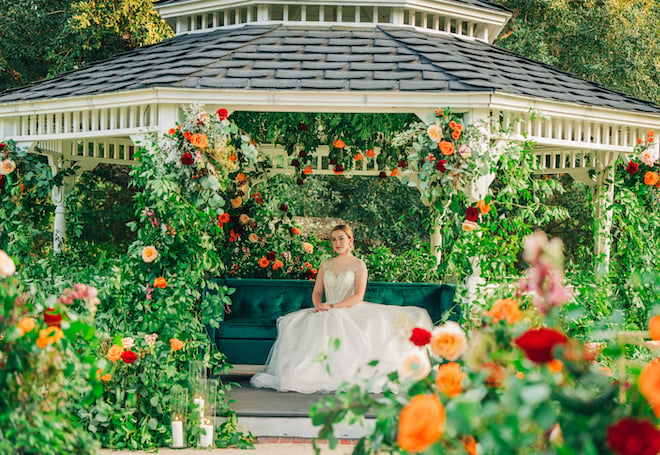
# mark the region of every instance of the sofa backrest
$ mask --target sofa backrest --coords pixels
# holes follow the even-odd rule
[[[312,306],[311,298],[314,281],[300,280],[239,279],[218,279],[219,284],[237,289],[230,297],[232,301],[231,313],[225,315],[225,323],[249,324],[270,326],[275,324],[278,317],[300,309]],[[453,285],[440,284],[368,282],[364,300],[373,303],[404,306],[417,306],[427,309],[433,321],[437,322],[442,319],[445,312],[450,312],[450,319],[457,320],[460,316],[459,307],[454,305],[453,300],[455,289]]]

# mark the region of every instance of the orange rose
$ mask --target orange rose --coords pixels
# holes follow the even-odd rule
[[[101,381],[107,382],[111,380],[111,375],[107,373],[103,375],[100,378]]]
[[[238,197],[231,199],[231,204],[234,209],[238,208],[242,205],[243,201],[241,197],[240,196],[236,196]]]
[[[168,130],[168,134],[171,136],[174,136],[175,135],[177,130],[175,128],[171,128]]]
[[[522,317],[522,313],[520,312],[518,303],[515,299],[508,298],[497,301],[485,315],[492,318],[493,322],[505,321],[510,324],[514,324]]]
[[[454,130],[451,135],[454,140],[458,140],[460,138],[461,132],[462,131]]]
[[[491,362],[487,362],[482,365],[483,371],[487,373],[487,377],[485,379],[485,383],[488,387],[493,388],[501,386],[504,381],[505,374],[503,370],[500,366],[496,364]]]
[[[313,170],[311,165],[310,167],[309,165],[304,168],[303,173],[306,175],[312,174]]]
[[[172,338],[168,341],[170,341],[170,345],[172,350],[174,351],[178,351],[180,350],[184,347],[184,343],[180,340],[176,338]]]
[[[114,362],[118,361],[121,357],[121,355],[123,352],[123,348],[119,346],[113,344],[109,349],[107,355],[106,353],[106,358],[111,361]]]
[[[165,278],[163,277],[159,277],[154,280],[153,286],[158,288],[165,289],[167,286],[167,282]]]
[[[455,151],[453,143],[446,141],[441,141],[439,144],[439,150],[440,148],[442,154],[445,155],[452,155],[456,152]]]
[[[283,262],[278,259],[276,260],[275,260],[272,266],[273,270],[278,270],[284,266]]]
[[[333,146],[336,148],[343,148],[345,147],[345,143],[342,139],[338,139],[333,142]]]
[[[297,227],[293,227],[292,229],[292,233],[295,235],[299,235],[301,232],[299,228]]]
[[[247,179],[246,178],[245,174],[241,172],[242,173],[238,173],[236,178],[238,182],[243,182]]]
[[[453,397],[459,395],[462,391],[462,382],[466,375],[466,374],[462,372],[459,364],[455,362],[451,362],[442,365],[438,368],[435,383],[439,390],[447,397]]]
[[[647,171],[644,177],[644,183],[649,186],[653,186],[657,184],[660,180],[660,176],[656,173],[651,171]]]
[[[553,373],[559,373],[563,368],[563,362],[558,359],[554,359],[552,360],[546,364],[549,370]]]
[[[399,174],[399,170],[398,168],[394,168],[394,170],[393,168],[390,175],[394,177],[398,176]]]
[[[204,133],[196,133],[191,136],[190,141],[193,146],[203,149],[207,147],[208,147],[209,143],[207,135]]]
[[[62,330],[59,327],[53,326],[40,330],[39,337],[36,342],[37,346],[43,349],[48,345],[53,344],[64,337]]]
[[[468,455],[478,455],[476,441],[474,437],[470,435],[466,435],[462,436],[461,441],[465,450],[467,454]]]
[[[638,378],[638,387],[641,393],[644,397],[651,405],[656,417],[660,417],[660,360],[657,359],[650,362],[642,371]]]
[[[453,130],[456,129],[457,123],[453,120],[452,119],[449,123],[449,127]]]
[[[375,151],[372,149],[368,149],[366,152],[366,156],[371,158],[374,157],[375,157]]]
[[[236,154],[235,153],[231,153],[229,157],[229,160],[232,162],[236,162],[238,158]]]
[[[261,268],[265,268],[269,266],[270,262],[266,257],[261,257],[263,258],[259,259],[258,264]]]
[[[453,321],[449,321],[441,326],[437,327],[432,331],[431,336],[430,345],[432,352],[441,357],[448,360],[453,361],[457,359],[464,353],[467,348],[467,338],[460,325]]]
[[[435,395],[420,394],[413,397],[410,401],[401,411],[399,415],[399,420],[397,442],[400,448],[408,452],[414,453],[423,451],[435,443],[442,435],[446,422],[446,412],[439,398]]]
[[[660,315],[655,315],[657,316],[652,317],[649,322],[648,325],[648,329],[650,333],[651,338],[654,340],[660,340]]]
[[[218,217],[218,220],[222,223],[226,223],[230,221],[230,217],[228,213],[224,213]]]
[[[18,324],[19,331],[21,332],[22,337],[25,333],[30,332],[35,328],[35,323],[33,319],[29,317],[26,317],[21,320]]]
[[[477,204],[477,208],[479,209],[482,216],[486,215],[491,209],[490,205],[485,202],[485,200],[479,200]]]
[[[252,243],[257,243],[259,239],[257,235],[254,233],[250,233],[248,236],[248,240]]]
[[[142,258],[142,260],[146,263],[150,263],[157,259],[159,255],[159,253],[157,249],[153,246],[148,246],[144,247],[141,254]]]
[[[244,225],[246,225],[250,220],[250,216],[244,213],[239,216],[239,222]]]
[[[361,155],[363,154],[358,152],[358,153],[355,154],[354,159],[356,161],[362,161],[364,157],[365,156]]]

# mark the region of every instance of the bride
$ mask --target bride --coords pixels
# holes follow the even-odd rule
[[[336,256],[321,263],[312,296],[313,306],[281,317],[277,321],[278,337],[270,353],[266,371],[253,376],[250,383],[255,387],[306,393],[335,391],[342,383],[360,380],[370,380],[370,392],[380,392],[387,381],[386,375],[397,369],[399,362],[416,348],[408,340],[413,327],[432,328],[432,322],[426,310],[416,307],[404,307],[363,302],[368,274],[365,263],[353,255],[353,233],[348,225],[338,225],[332,229],[330,240]],[[326,299],[322,301],[324,291]]]

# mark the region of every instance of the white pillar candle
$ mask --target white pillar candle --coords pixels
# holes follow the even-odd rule
[[[171,447],[176,448],[181,448],[185,447],[184,441],[183,430],[183,421],[171,421],[172,433],[172,443]]]
[[[204,416],[205,399],[201,398],[202,397],[197,397],[193,399],[193,403],[198,407],[199,417],[200,415],[200,421],[202,421]]]
[[[210,423],[200,424],[201,431],[200,436],[200,440],[199,445],[204,448],[212,446],[213,442],[213,437],[214,429],[213,425],[209,424]]]

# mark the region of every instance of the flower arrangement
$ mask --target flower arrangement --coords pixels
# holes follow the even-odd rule
[[[639,193],[646,193],[652,196],[655,200],[660,200],[660,172],[655,167],[658,161],[658,146],[655,140],[653,131],[649,130],[645,139],[639,138],[633,150],[633,157],[626,166],[627,181],[632,185],[638,187]]]
[[[658,427],[660,412],[660,361],[651,359],[657,355],[660,336],[660,315],[651,319],[648,332],[602,331],[593,341],[577,340],[563,330],[562,305],[571,299],[571,291],[563,286],[561,278],[562,261],[561,243],[538,232],[526,240],[525,257],[530,265],[518,295],[496,301],[480,318],[480,323],[468,334],[456,323],[448,322],[432,330],[413,329],[410,340],[419,350],[402,361],[398,371],[391,374],[392,387],[380,397],[369,395],[362,384],[347,385],[331,399],[313,406],[313,421],[321,427],[319,435],[334,444],[333,425],[343,420],[355,422],[368,412],[376,417],[373,433],[360,441],[354,453],[372,453],[381,452],[481,454],[502,453],[553,453],[562,454],[611,453],[619,455],[656,454],[660,451],[660,431]]]

